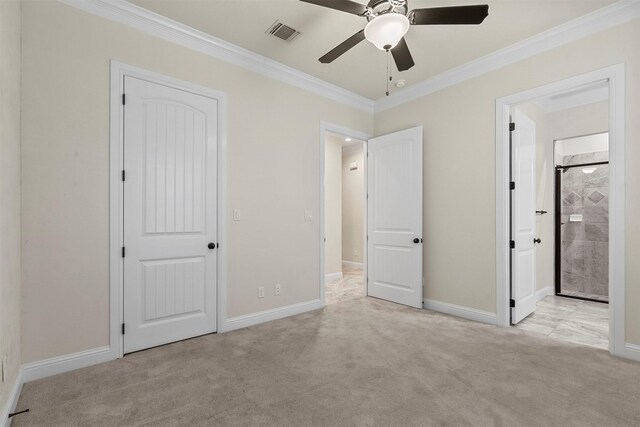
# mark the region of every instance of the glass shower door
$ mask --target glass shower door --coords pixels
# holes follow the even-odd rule
[[[608,226],[609,162],[594,162],[578,164],[567,164],[556,168],[556,231],[557,235],[556,250],[556,293],[561,295],[604,302],[608,302],[608,243],[609,239]]]

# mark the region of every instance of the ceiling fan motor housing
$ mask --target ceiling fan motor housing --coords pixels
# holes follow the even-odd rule
[[[367,10],[366,17],[368,21],[370,21],[381,15],[389,13],[396,13],[406,15],[408,11],[407,4],[406,0],[371,0],[367,6]]]

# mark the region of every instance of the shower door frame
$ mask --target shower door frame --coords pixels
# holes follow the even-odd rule
[[[591,298],[562,294],[562,275],[561,271],[562,251],[562,234],[561,230],[562,220],[562,195],[562,170],[567,169],[581,167],[601,165],[609,165],[609,161],[601,161],[571,165],[559,165],[555,166],[555,229],[555,280],[554,293],[558,296],[575,299],[590,301],[599,303],[608,304],[609,295],[606,302],[604,301]],[[609,133],[608,132],[600,132],[592,135],[604,133]],[[555,146],[557,141],[554,141],[554,150]]]

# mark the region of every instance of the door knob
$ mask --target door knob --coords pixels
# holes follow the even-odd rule
[[[211,242],[208,244],[208,248],[212,250],[216,248],[216,243]]]
[[[533,240],[535,245],[535,243],[541,244],[539,243],[541,243],[541,239],[539,238],[534,238]]]
[[[422,239],[418,238],[414,238],[413,241],[413,243],[417,244],[418,243],[422,242]]]

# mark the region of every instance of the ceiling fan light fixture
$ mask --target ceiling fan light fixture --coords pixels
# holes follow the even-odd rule
[[[408,31],[410,24],[408,18],[404,15],[397,13],[387,13],[376,17],[367,23],[364,32],[366,39],[373,44],[380,50],[389,50],[396,46]]]

